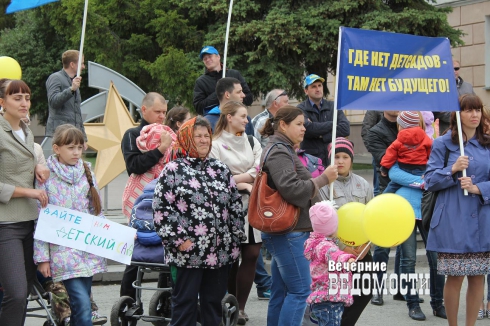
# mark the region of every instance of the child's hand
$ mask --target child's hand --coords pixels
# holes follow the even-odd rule
[[[348,263],[354,263],[357,261],[353,258],[350,258],[348,261]]]
[[[50,266],[49,262],[40,262],[38,266],[38,270],[45,278],[53,276],[51,274],[50,268]]]
[[[41,184],[45,182],[46,182],[50,175],[50,171],[45,165],[41,164],[37,164],[35,167],[35,172],[36,178]]]
[[[354,250],[354,255],[358,257],[357,259],[360,260],[362,260],[366,255],[369,251],[370,250],[369,248],[365,250],[364,250],[365,248],[371,246],[368,244],[365,244],[361,245],[355,249]]]

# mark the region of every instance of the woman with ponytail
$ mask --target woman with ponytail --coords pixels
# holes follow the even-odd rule
[[[53,137],[53,148],[54,154],[48,158],[47,165],[51,172],[48,180],[43,184],[37,184],[37,189],[44,189],[48,196],[48,203],[86,213],[103,217],[100,197],[90,163],[82,161],[81,156],[85,142],[83,134],[80,130],[68,123],[57,127]],[[46,277],[52,277],[54,282],[63,281],[69,296],[71,312],[70,323],[74,325],[92,325],[92,313],[90,297],[93,274],[101,273],[106,271],[106,262],[104,258],[82,251],[46,242],[34,240],[34,260],[38,265],[38,270]]]
[[[261,134],[269,137],[269,141],[262,154],[261,162],[265,161],[264,156],[271,150],[263,167],[268,176],[267,182],[270,187],[277,190],[283,199],[293,205],[299,207],[300,213],[296,227],[291,232],[284,234],[276,234],[262,233],[262,239],[267,249],[272,255],[271,266],[272,280],[270,301],[268,307],[267,326],[273,326],[286,325],[301,326],[306,307],[306,300],[311,292],[310,288],[311,280],[308,260],[304,256],[304,244],[312,230],[309,214],[310,207],[319,200],[319,189],[332,182],[338,177],[337,166],[328,166],[323,173],[314,178],[297,156],[294,150],[303,140],[305,132],[303,110],[290,106],[285,106],[278,110],[274,118],[267,120]]]

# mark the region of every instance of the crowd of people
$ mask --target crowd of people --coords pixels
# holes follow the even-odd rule
[[[465,275],[468,279],[466,322],[469,326],[488,313],[483,306],[484,276],[490,274],[490,186],[489,115],[472,89],[459,75],[459,62],[453,61],[458,88],[465,155],[461,157],[455,113],[404,111],[368,111],[365,117],[362,134],[364,143],[372,155],[375,177],[372,185],[353,172],[354,143],[349,140],[350,124],[341,110],[338,115],[336,143],[332,147],[333,102],[324,98],[324,78],[313,73],[302,79],[306,100],[293,107],[285,89],[273,89],[265,95],[265,110],[251,120],[247,107],[254,98],[240,71],[229,69],[223,78],[219,52],[213,46],[205,46],[200,53],[206,72],[196,80],[193,103],[198,115],[193,117],[189,109],[179,106],[168,110],[167,102],[161,94],[149,92],[141,102],[141,125],[126,131],[120,144],[129,177],[123,195],[123,212],[130,226],[138,229],[133,259],[169,264],[171,281],[161,274],[158,287],[172,287],[172,326],[193,324],[199,316],[202,325],[219,325],[222,318],[222,300],[228,292],[238,300],[238,324],[245,325],[249,318],[244,309],[255,281],[258,299],[268,299],[267,326],[308,324],[310,320],[321,325],[356,325],[368,303],[384,305],[383,288],[372,287],[370,293],[330,294],[329,274],[340,272],[329,269],[329,262],[355,263],[388,262],[390,248],[366,245],[348,247],[337,238],[338,220],[337,209],[354,202],[365,204],[380,193],[396,193],[409,201],[415,213],[415,226],[409,238],[396,248],[395,271],[398,275],[416,272],[416,237],[419,232],[424,242],[430,269],[430,304],[435,316],[447,319],[449,325],[456,325],[461,288]],[[0,172],[0,281],[4,293],[0,313],[0,325],[23,326],[26,313],[25,301],[37,275],[58,297],[57,317],[61,325],[81,326],[104,324],[108,319],[100,315],[91,293],[93,275],[106,271],[105,259],[89,253],[33,239],[36,221],[42,207],[52,204],[103,217],[97,182],[90,165],[81,155],[87,146],[80,109],[80,77],[75,76],[79,52],[70,49],[62,55],[63,69],[50,76],[46,84],[49,103],[49,115],[46,135],[51,138],[53,154],[44,159],[28,126],[31,90],[22,80],[0,80],[0,161],[2,165]],[[289,232],[278,234],[260,232],[248,223],[248,206],[259,165],[267,175],[267,184],[281,195],[283,200],[299,209],[298,223]],[[406,295],[396,294],[393,299],[406,301],[409,317],[415,320],[426,320],[419,304],[424,301],[404,278],[401,285],[409,290]],[[421,202],[424,189],[438,194],[429,230],[422,226]],[[135,298],[136,266],[127,265],[121,282],[120,295]],[[342,270],[350,276],[348,286],[352,285],[353,274],[372,273],[382,284],[383,272]],[[265,268],[261,253],[264,246],[271,256],[270,275]],[[433,128],[435,118],[439,120],[439,132]]]

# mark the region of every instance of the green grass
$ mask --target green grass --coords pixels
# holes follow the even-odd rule
[[[373,169],[372,164],[353,163],[353,170],[371,170]]]
[[[95,168],[96,155],[92,154],[86,154],[84,158],[82,159],[85,161],[87,161],[91,163],[92,167],[92,169]]]

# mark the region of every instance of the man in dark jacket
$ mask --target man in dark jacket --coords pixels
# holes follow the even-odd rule
[[[217,82],[222,78],[222,66],[219,53],[213,46],[205,46],[200,53],[200,58],[203,62],[205,66],[205,73],[196,80],[193,97],[193,104],[198,114],[205,115],[213,108],[220,104],[215,91]],[[248,85],[239,71],[231,69],[226,69],[226,77],[233,77],[239,80],[245,97],[242,102],[248,106],[252,104],[253,100],[253,96]]]
[[[143,174],[152,168],[163,156],[165,152],[172,143],[172,137],[167,131],[163,131],[161,135],[160,145],[155,149],[144,153],[139,150],[136,143],[136,138],[140,136],[140,132],[144,126],[154,123],[163,124],[165,120],[167,111],[167,102],[163,96],[155,92],[151,92],[146,94],[142,102],[141,109],[142,117],[140,126],[126,130],[121,143],[121,147],[125,162],[128,175],[134,174]],[[127,265],[121,283],[120,296],[129,296],[135,299],[136,294],[136,290],[132,287],[132,283],[136,280],[138,266]],[[162,275],[159,280],[160,284],[164,278]]]
[[[152,168],[163,156],[165,152],[170,145],[172,141],[170,134],[166,131],[162,132],[159,148],[143,153],[139,150],[136,144],[136,139],[140,134],[143,127],[149,124],[156,123],[163,124],[165,120],[167,111],[167,103],[164,97],[157,93],[151,92],[146,94],[142,102],[141,109],[142,117],[140,125],[137,127],[128,129],[124,135],[121,143],[121,147],[125,162],[128,175],[134,174],[143,174]]]
[[[364,141],[367,148],[373,157],[377,168],[378,174],[380,193],[382,193],[390,181],[388,176],[384,177],[379,173],[381,159],[385,154],[386,150],[396,139],[398,133],[397,122],[398,111],[383,111],[383,118],[373,127],[368,132]]]
[[[368,110],[365,114],[362,125],[361,134],[366,149],[368,148],[367,141],[367,137],[368,131],[378,123],[383,117],[383,111]],[[377,170],[375,161],[373,156],[372,164],[373,166],[373,181],[374,195],[376,196],[380,194],[379,187],[379,183]]]
[[[297,107],[303,110],[305,118],[305,126],[306,130],[303,142],[301,143],[301,147],[306,153],[320,158],[326,167],[329,163],[327,160],[328,154],[328,145],[332,142],[333,119],[334,102],[326,100],[323,96],[323,83],[325,79],[315,74],[311,74],[306,77],[303,84],[307,97],[306,101],[300,103]],[[337,137],[347,137],[350,133],[350,124],[343,112],[339,109],[337,123]]]

